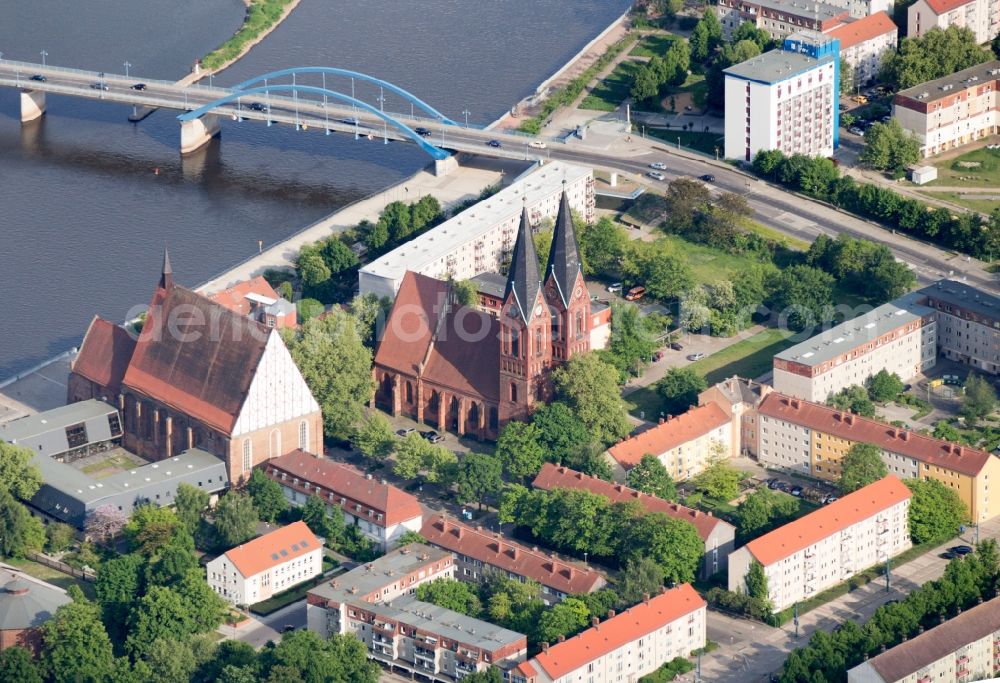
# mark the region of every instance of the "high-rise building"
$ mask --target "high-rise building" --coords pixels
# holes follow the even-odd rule
[[[886,53],[896,48],[898,37],[898,30],[887,12],[883,10],[845,23],[825,32],[830,36],[839,40],[841,56],[853,70],[853,80],[856,90],[873,82],[877,77],[882,59]],[[842,73],[841,78],[847,76]],[[890,10],[893,5],[889,3]]]

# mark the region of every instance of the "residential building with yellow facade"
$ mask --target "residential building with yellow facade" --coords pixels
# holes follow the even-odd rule
[[[763,397],[773,390],[770,385],[734,376],[705,389],[698,396],[699,407],[714,402],[731,418],[732,437],[730,457],[750,456],[756,458],[758,416],[757,409]]]
[[[913,478],[938,480],[956,492],[966,506],[973,521],[980,522],[1000,514],[1000,493],[990,494],[990,482],[1000,486],[1000,457],[980,450],[930,437],[833,408],[774,392],[763,400],[758,410],[760,417],[758,456],[760,463],[768,467],[803,473],[823,480],[838,480],[841,474],[840,461],[855,443],[870,443],[880,447],[882,458],[890,473],[902,479]]]

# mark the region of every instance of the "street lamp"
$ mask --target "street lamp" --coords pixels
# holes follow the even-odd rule
[[[380,111],[384,111],[384,100],[385,102],[384,93],[384,89],[381,85],[380,88],[380,95],[378,99],[378,100],[380,104]]]
[[[129,68],[132,66],[131,63],[126,60],[123,64],[125,71],[125,75],[128,80],[129,77]]]
[[[468,120],[471,112],[467,109],[465,109],[462,113],[464,114],[465,118],[465,127],[468,128],[469,126]]]
[[[678,151],[681,147],[681,138],[679,135],[677,138],[677,145]]]
[[[40,54],[42,58],[43,67],[47,66],[46,65],[46,58],[48,55],[47,51],[41,49]]]

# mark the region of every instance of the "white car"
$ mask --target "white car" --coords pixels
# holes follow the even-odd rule
[[[621,282],[617,282],[609,285],[607,287],[608,292],[613,293],[621,292],[623,286]]]
[[[529,147],[537,149],[546,149],[547,146],[545,142],[538,140],[534,140],[529,143]]]
[[[662,162],[654,162],[648,165],[650,168],[658,170],[666,170],[666,164]]]
[[[646,174],[650,177],[655,180],[661,181],[665,180],[665,175],[658,171],[651,171]]]

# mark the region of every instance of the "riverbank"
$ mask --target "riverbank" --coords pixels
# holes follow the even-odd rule
[[[282,23],[299,4],[300,0],[286,0],[280,13],[272,17],[268,17],[282,0],[243,0],[247,7],[246,17],[242,26],[229,40],[202,58],[200,72],[195,73],[196,78],[192,82],[224,70],[243,57]]]

